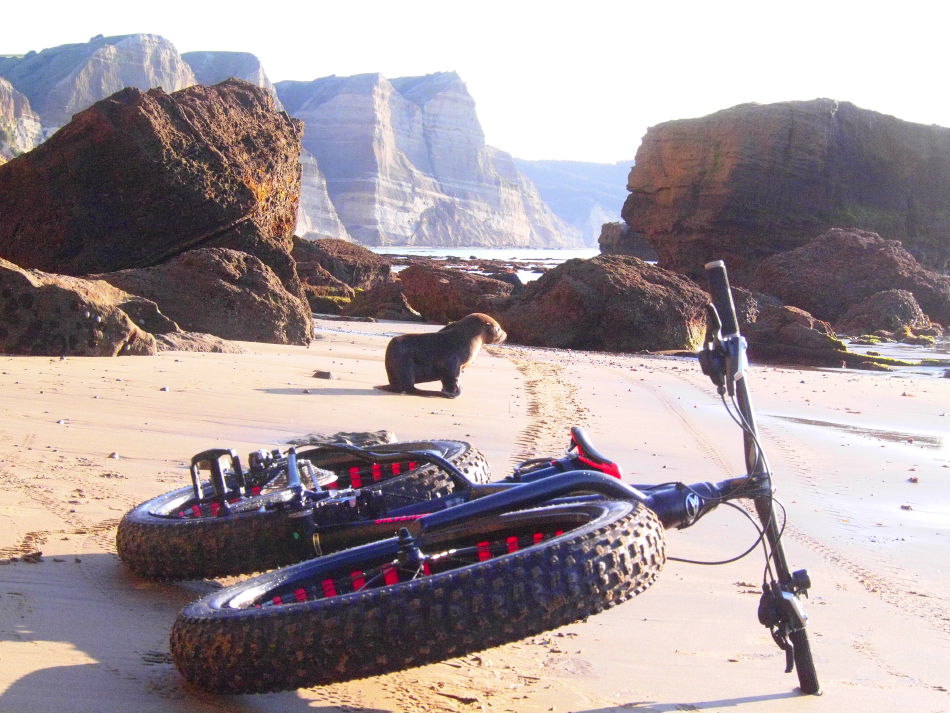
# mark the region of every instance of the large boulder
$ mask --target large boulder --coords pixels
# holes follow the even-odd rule
[[[855,335],[869,334],[879,331],[896,332],[906,327],[912,330],[924,329],[928,330],[932,328],[931,322],[923,312],[913,295],[906,290],[892,289],[875,293],[860,302],[851,306],[836,323],[836,331],[844,334]]]
[[[753,287],[778,297],[783,303],[799,307],[821,319],[834,323],[852,307],[875,293],[891,289],[902,289],[911,292],[928,318],[943,324],[950,324],[950,278],[922,268],[909,252],[898,241],[886,240],[873,233],[857,230],[830,229],[800,248],[770,257],[759,264],[752,281]]]
[[[658,252],[660,265],[701,279],[704,262],[725,258],[734,282],[747,285],[758,263],[769,255],[795,249],[829,227],[858,227],[901,241],[916,258],[931,269],[944,270],[950,263],[950,213],[945,209],[950,197],[950,129],[911,123],[829,99],[764,105],[746,104],[700,118],[667,122],[650,128],[643,139],[628,179],[629,194],[621,215],[633,231],[645,235]]]
[[[294,238],[292,254],[302,281],[312,265],[318,266],[338,280],[354,288],[365,289],[388,280],[391,274],[391,268],[389,260],[364,247],[342,239],[328,238],[313,240]]]
[[[0,352],[8,354],[54,356],[106,356],[155,354],[157,344],[152,336],[138,327],[120,305],[141,301],[102,281],[50,274],[35,270],[27,270],[0,258]]]
[[[839,341],[830,325],[795,307],[760,304],[755,321],[741,328],[748,342],[750,361],[757,362],[840,367],[846,361],[849,355],[843,343]]]
[[[359,291],[350,303],[343,308],[342,313],[348,317],[369,318],[404,321],[424,321],[424,317],[412,307],[403,291],[403,284],[398,277],[393,277],[389,280],[375,285],[367,290]]]
[[[252,253],[272,268],[291,292],[301,294],[290,253],[299,193],[301,123],[276,110],[272,96],[264,89],[239,80],[228,80],[212,87],[193,86],[168,95],[162,90],[124,89],[81,112],[44,144],[0,167],[0,254],[22,266],[75,275],[157,265],[195,247],[227,247]]]
[[[185,331],[208,333],[225,339],[303,345],[308,344],[312,335],[311,314],[302,301],[287,291],[270,268],[254,256],[224,248],[205,248],[187,252],[166,263],[149,268],[123,270],[94,276],[130,293],[144,297],[155,302],[164,314],[171,318]]]
[[[428,264],[416,263],[399,272],[403,292],[410,305],[430,322],[445,323],[457,320],[473,312],[497,313],[499,304],[512,294],[514,287],[511,283],[478,274]]]
[[[514,300],[499,318],[508,334],[508,342],[540,346],[629,352],[647,350],[695,349],[701,344],[705,329],[705,306],[710,298],[689,280],[632,256],[616,255],[601,255],[589,260],[572,259],[543,275],[538,280],[527,285],[522,295]]]

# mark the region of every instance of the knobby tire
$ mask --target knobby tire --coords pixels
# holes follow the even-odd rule
[[[432,573],[393,583],[368,586],[372,571],[384,571],[399,550],[392,539],[324,557],[250,579],[191,603],[180,613],[171,631],[170,647],[175,662],[185,678],[201,688],[220,692],[251,693],[326,684],[390,672],[455,657],[516,640],[577,621],[633,597],[653,583],[665,561],[664,531],[653,512],[636,502],[602,501],[553,505],[476,520],[418,536],[419,548],[449,560],[493,548],[490,557],[447,567],[434,557]],[[525,540],[526,546],[511,549],[512,538]]]
[[[176,514],[194,503],[192,487],[187,487],[158,496],[135,507],[123,517],[117,529],[116,546],[120,558],[134,573],[146,578],[184,580],[252,573],[298,562],[316,555],[305,519],[292,509],[269,508],[229,514],[225,516],[180,517]],[[450,494],[455,485],[445,471],[432,465],[424,465],[403,474],[366,485],[381,493],[384,504],[391,508]],[[490,478],[490,470],[483,454],[468,443],[448,439],[374,446],[372,450],[383,453],[404,450],[435,449],[473,482],[487,482]],[[330,453],[325,459],[312,462],[315,466],[332,470],[343,469],[355,462],[351,456]],[[260,497],[261,503],[278,501],[288,492],[279,490]],[[206,482],[203,497],[210,497],[214,492]]]

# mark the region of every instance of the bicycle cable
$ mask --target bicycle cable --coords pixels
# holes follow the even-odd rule
[[[728,564],[739,560],[745,557],[761,544],[764,544],[764,540],[765,532],[747,511],[734,503],[727,501],[721,503],[735,509],[744,515],[751,523],[756,530],[758,535],[754,542],[742,553],[727,559],[716,561],[708,561],[668,556],[667,560],[691,564],[709,566],[715,566]],[[766,553],[766,558],[768,562],[768,553]]]

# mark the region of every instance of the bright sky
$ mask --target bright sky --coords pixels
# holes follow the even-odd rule
[[[631,159],[648,127],[668,120],[700,116],[741,103],[834,98],[907,120],[950,127],[950,100],[947,93],[947,20],[950,4],[937,0],[870,1],[670,0],[360,0],[281,0],[274,2],[175,0],[142,3],[125,0],[50,0],[18,21],[0,23],[0,55],[86,41],[97,34],[153,33],[169,39],[180,52],[199,50],[247,51],[259,57],[271,81],[378,72],[390,78],[456,70],[472,94],[488,143],[522,158],[612,162]]]

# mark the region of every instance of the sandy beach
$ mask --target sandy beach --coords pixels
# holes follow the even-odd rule
[[[153,583],[130,574],[115,554],[115,528],[124,512],[144,500],[187,483],[190,455],[210,447],[232,447],[241,452],[282,445],[304,434],[389,429],[401,440],[438,437],[469,441],[485,454],[497,478],[523,459],[564,452],[570,425],[583,425],[598,448],[621,464],[627,483],[718,480],[742,472],[741,438],[694,359],[529,349],[508,345],[487,348],[461,378],[462,395],[453,401],[382,393],[384,345],[393,334],[437,328],[391,322],[358,323],[318,321],[318,338],[307,348],[244,343],[245,354],[164,353],[156,357],[102,358],[0,357],[0,683],[0,713],[226,712],[574,711],[948,711],[950,706],[950,378],[753,366],[748,375],[759,426],[789,522],[785,540],[792,568],[808,567],[814,587],[806,604],[823,696],[800,696],[794,674],[784,674],[784,656],[755,617],[764,562],[759,554],[719,568],[669,562],[656,585],[630,603],[557,631],[459,659],[360,681],[269,695],[215,696],[188,687],[170,659],[167,634],[181,606],[209,589],[208,582]],[[697,559],[726,559],[749,546],[756,534],[742,515],[723,507],[692,528],[668,533],[668,555]],[[313,378],[315,369],[332,372],[331,380]]]

